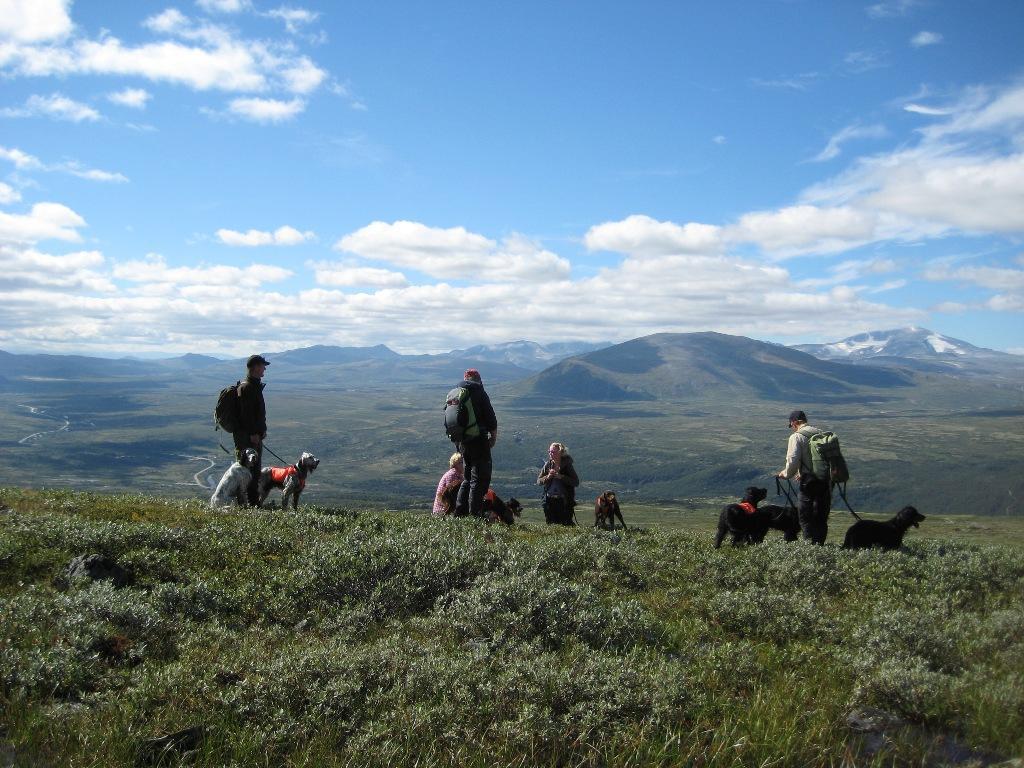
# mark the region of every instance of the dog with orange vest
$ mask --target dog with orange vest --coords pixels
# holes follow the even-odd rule
[[[293,509],[297,509],[300,496],[305,487],[307,477],[317,468],[319,461],[314,455],[308,452],[303,452],[295,464],[284,467],[267,467],[262,469],[259,480],[259,491],[258,506],[262,506],[267,497],[272,489],[279,487],[282,491],[282,509],[286,509],[290,498]]]

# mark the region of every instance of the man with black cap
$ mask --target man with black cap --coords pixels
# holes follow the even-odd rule
[[[247,377],[239,388],[239,427],[233,434],[236,456],[239,461],[244,449],[251,448],[257,452],[257,459],[255,465],[251,467],[252,480],[248,488],[248,497],[251,506],[256,506],[259,498],[258,488],[262,459],[262,445],[267,433],[266,410],[263,393],[265,385],[262,380],[269,362],[261,355],[251,355],[247,361]]]
[[[828,479],[820,479],[812,471],[812,458],[810,452],[809,438],[823,431],[807,424],[806,414],[801,410],[793,410],[789,417],[789,426],[791,433],[788,442],[785,468],[778,473],[779,478],[791,478],[797,475],[799,482],[799,500],[798,515],[803,537],[815,544],[823,544],[827,536],[827,526],[831,505],[831,487]]]
[[[464,464],[464,479],[456,496],[455,515],[484,516],[483,508],[484,498],[488,490],[492,473],[492,462],[490,449],[495,445],[498,434],[497,420],[488,395],[484,389],[479,371],[471,368],[464,372],[464,381],[458,386],[467,389],[476,420],[476,428],[472,436],[464,436],[458,447],[463,456]]]

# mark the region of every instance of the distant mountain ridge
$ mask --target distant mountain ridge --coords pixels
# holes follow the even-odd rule
[[[519,394],[525,400],[553,398],[578,401],[639,401],[660,399],[687,400],[713,395],[775,399],[806,397],[841,400],[861,396],[865,390],[913,386],[913,378],[909,373],[893,370],[852,366],[822,360],[812,355],[783,346],[742,337],[710,332],[681,334],[655,334],[564,360],[523,382]]]
[[[976,374],[1001,374],[1024,371],[1024,357],[976,346],[964,341],[923,328],[911,327],[861,333],[833,343],[793,345],[793,348],[826,360],[878,366],[896,366],[921,371],[971,375]]]

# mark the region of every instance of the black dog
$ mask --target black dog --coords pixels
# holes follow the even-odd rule
[[[755,515],[757,522],[752,531],[750,539],[752,543],[760,543],[764,538],[768,530],[778,530],[783,532],[784,540],[788,542],[797,541],[801,529],[796,508],[792,506],[781,506],[772,504],[757,508]]]
[[[766,534],[768,517],[757,514],[757,504],[767,497],[767,488],[748,487],[740,502],[726,505],[720,514],[714,546],[719,549],[727,532],[732,534],[732,545],[736,546],[742,543],[761,542]]]
[[[508,501],[504,502],[498,497],[493,488],[489,488],[484,498],[483,513],[489,523],[502,522],[508,525],[514,524],[515,518],[520,516],[523,508],[520,503],[514,497],[510,497]]]
[[[905,506],[894,517],[887,521],[860,520],[851,526],[846,533],[843,545],[843,549],[852,549],[880,547],[886,550],[900,549],[906,531],[912,526],[919,527],[919,522],[926,520],[925,516],[921,514],[912,506]]]

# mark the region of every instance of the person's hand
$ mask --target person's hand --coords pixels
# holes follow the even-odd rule
[[[497,438],[497,434],[492,432],[488,440],[488,445],[491,449],[495,446]]]

